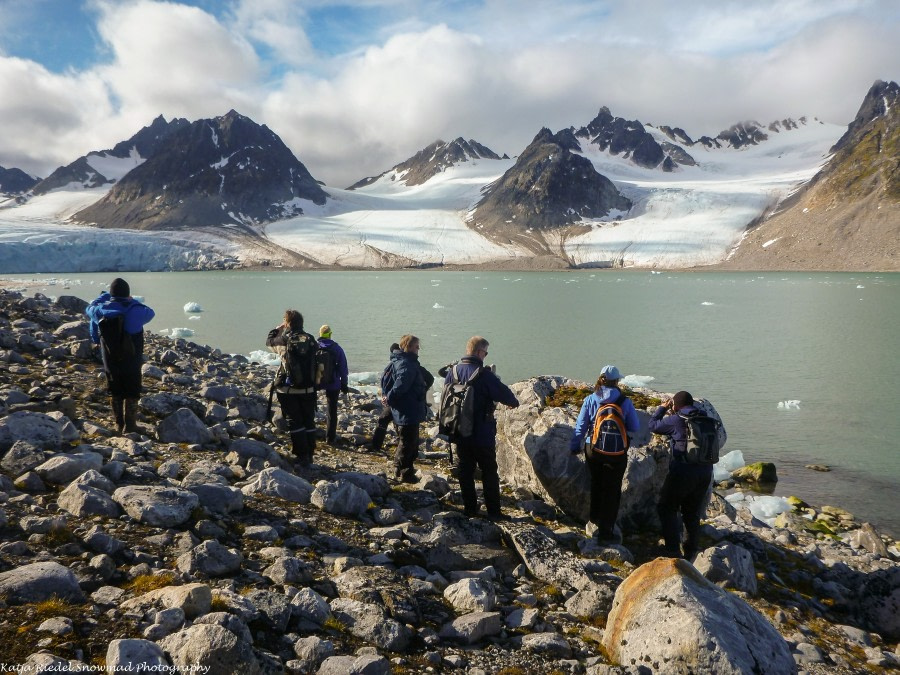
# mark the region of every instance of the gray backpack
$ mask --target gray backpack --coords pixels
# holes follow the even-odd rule
[[[685,449],[685,462],[693,464],[706,464],[711,465],[718,462],[720,449],[719,430],[721,423],[714,418],[704,414],[699,411],[688,414],[679,413],[679,417],[684,421],[686,434]]]
[[[474,432],[476,411],[475,410],[475,391],[473,385],[482,372],[482,367],[478,368],[466,382],[460,382],[457,363],[451,369],[451,381],[445,384],[442,392],[439,416],[439,434],[446,436],[452,442],[457,442],[470,438]]]

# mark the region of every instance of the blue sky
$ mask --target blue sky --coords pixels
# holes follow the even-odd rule
[[[667,0],[301,0],[0,0],[0,165],[43,175],[89,151],[107,148],[128,137],[158,115],[195,119],[220,115],[232,108],[275,130],[318,179],[339,187],[390,168],[437,138],[471,137],[501,153],[518,154],[543,125],[553,129],[587,124],[604,104],[617,116],[682,127],[693,135],[714,134],[736,122],[806,115],[845,125],[852,119],[866,91],[876,79],[900,80],[900,3],[893,0],[701,0],[678,4]]]

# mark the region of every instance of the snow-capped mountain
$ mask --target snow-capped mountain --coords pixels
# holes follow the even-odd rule
[[[14,196],[26,192],[34,187],[39,181],[38,178],[33,177],[21,170],[15,167],[7,169],[0,165],[0,198]]]
[[[682,128],[620,119],[604,108],[593,121],[554,133],[545,129],[513,160],[472,141],[437,142],[381,175],[358,182],[351,189],[321,188],[272,131],[232,112],[220,119],[195,121],[172,135],[163,148],[120,177],[116,184],[90,188],[70,183],[21,204],[0,203],[0,242],[17,245],[0,247],[0,271],[81,271],[98,268],[97,256],[78,255],[101,244],[98,230],[78,223],[160,228],[151,234],[119,229],[103,232],[102,247],[118,242],[102,269],[157,269],[266,263],[293,265],[387,267],[453,264],[587,266],[687,267],[722,263],[748,230],[774,212],[784,212],[821,182],[844,209],[879,198],[880,209],[896,227],[896,130],[895,83],[871,93],[850,129],[811,118],[784,119],[765,124],[742,122],[713,136],[692,136]],[[827,164],[859,169],[859,184],[883,186],[866,193],[838,181],[824,181],[828,168],[805,190],[800,189]],[[135,251],[142,246],[170,247],[171,256],[141,256]],[[819,236],[815,218],[801,225],[812,240]],[[193,242],[204,242],[202,261],[188,255]],[[875,161],[879,178],[873,183],[867,169]],[[897,238],[884,246],[897,255]],[[854,235],[848,232],[846,246],[856,246]]]
[[[56,169],[46,178],[33,187],[34,195],[41,195],[60,188],[75,189],[79,186],[83,188],[92,188],[114,183],[134,168],[158,151],[164,141],[177,131],[189,125],[188,120],[177,118],[168,123],[161,114],[148,126],[143,128],[130,138],[117,144],[111,149],[88,153],[68,165]]]
[[[232,110],[222,117],[198,120],[168,136],[156,152],[121,178],[102,199],[75,214],[74,220],[107,228],[178,229],[225,225],[250,226],[303,213],[303,203],[325,204],[326,194],[305,167],[273,132]]]
[[[900,268],[900,154],[900,87],[897,83],[878,81],[869,90],[855,118],[830,150],[833,156],[812,179],[747,233],[740,245],[729,257],[726,265],[733,268],[822,269],[852,269],[895,270]]]
[[[621,195],[610,180],[597,172],[590,160],[576,153],[579,144],[569,129],[555,134],[544,127],[512,165],[500,178],[485,189],[485,195],[470,214],[467,222],[471,228],[500,244],[513,243],[539,255],[561,252],[561,244],[569,235],[584,230],[584,220],[603,218],[612,212],[625,213],[632,205],[631,201]]]
[[[496,153],[472,139],[466,141],[461,136],[451,142],[436,141],[417,153],[412,157],[377,176],[362,179],[346,189],[352,190],[373,185],[380,180],[401,183],[411,187],[422,184],[443,171],[462,162],[484,159],[498,160],[502,158]]]

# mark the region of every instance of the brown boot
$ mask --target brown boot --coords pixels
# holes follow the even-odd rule
[[[125,402],[123,398],[112,396],[110,400],[115,424],[118,434],[122,434],[124,432],[126,424],[125,419],[125,410],[124,408]]]
[[[129,433],[140,432],[136,419],[138,407],[138,398],[129,398],[124,400],[124,430]]]

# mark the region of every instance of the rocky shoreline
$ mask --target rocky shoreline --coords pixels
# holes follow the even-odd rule
[[[623,545],[599,546],[585,534],[574,502],[560,509],[549,474],[579,490],[552,450],[578,411],[571,406],[548,407],[546,395],[566,383],[560,378],[538,378],[513,385],[523,406],[497,415],[506,522],[465,518],[445,445],[430,422],[424,425],[418,484],[399,484],[387,479],[388,456],[365,452],[380,407],[374,396],[353,392],[341,412],[336,447],[319,444],[312,468],[295,467],[282,432],[265,423],[267,368],[205,346],[148,334],[140,433],[117,437],[108,409],[103,376],[88,339],[83,300],[0,291],[0,653],[0,664],[33,672],[106,668],[227,673],[538,673],[759,672],[857,673],[900,669],[900,550],[895,542],[836,508],[799,505],[769,525],[713,493],[703,531],[704,550],[692,563],[657,557],[658,533],[652,525],[653,488],[666,467],[665,451],[652,439],[630,459],[622,516]]]

